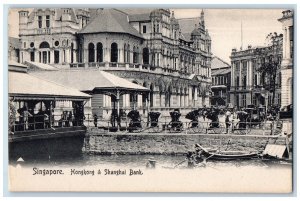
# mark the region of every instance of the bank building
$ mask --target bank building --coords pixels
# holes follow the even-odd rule
[[[44,9],[19,10],[19,46],[17,50],[18,60],[29,67],[29,73],[59,83],[60,76],[66,71],[75,72],[77,77],[71,77],[80,81],[80,76],[87,76],[97,71],[102,70],[149,89],[149,94],[138,94],[132,93],[120,95],[120,109],[127,111],[134,109],[140,110],[142,115],[146,113],[145,108],[149,107],[152,111],[162,112],[165,116],[172,110],[178,107],[183,114],[192,110],[192,109],[210,105],[211,70],[210,66],[211,58],[211,39],[205,25],[204,11],[199,12],[198,23],[194,25],[193,32],[187,33],[181,29],[179,21],[169,9],[154,9],[150,11],[146,9],[144,13],[131,13],[116,9],[106,9],[42,8]],[[84,105],[90,113],[103,117],[111,114],[114,98],[106,94],[93,94],[91,100]],[[63,107],[68,107],[68,103],[61,103]]]

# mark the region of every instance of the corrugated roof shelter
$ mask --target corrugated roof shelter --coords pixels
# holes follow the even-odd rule
[[[136,91],[145,92],[149,91],[149,89],[119,77],[107,72],[100,70],[67,70],[63,71],[35,71],[30,73],[38,77],[51,81],[62,84],[62,85],[75,88],[81,91],[90,92],[97,90],[112,90],[119,89],[117,90]]]
[[[267,155],[277,158],[283,158],[288,157],[288,153],[287,146],[283,145],[269,144],[268,144],[263,152],[263,155]]]
[[[40,100],[54,99],[59,100],[85,100],[91,97],[90,95],[81,92],[76,89],[68,87],[63,86],[34,76],[27,73],[19,72],[9,72],[9,96],[17,99],[24,100],[26,99],[35,100],[33,99]]]

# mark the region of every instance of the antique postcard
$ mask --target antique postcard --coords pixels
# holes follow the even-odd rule
[[[9,192],[163,192],[244,193],[293,193],[293,80],[294,58],[294,7],[271,8],[263,7],[255,9],[243,8],[238,9],[197,7],[193,8],[135,8],[67,7],[46,7],[37,5],[31,8],[10,8],[8,14],[8,61],[6,66],[8,73],[8,127],[7,140],[9,151]]]

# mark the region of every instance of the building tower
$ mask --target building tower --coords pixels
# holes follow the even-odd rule
[[[19,35],[20,37],[24,34],[27,29],[28,21],[28,14],[29,12],[25,10],[21,10],[20,12],[19,10]]]
[[[281,92],[281,106],[286,106],[290,104],[292,104],[293,100],[293,95],[292,97],[293,89],[293,78],[292,80],[293,72],[293,42],[294,44],[293,37],[293,11],[289,10],[287,10],[282,12],[283,16],[277,20],[282,23],[283,35],[283,53],[281,67],[281,81],[282,85]]]

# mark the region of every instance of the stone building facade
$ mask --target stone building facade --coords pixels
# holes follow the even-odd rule
[[[94,68],[98,68],[114,74],[151,89],[149,96],[151,109],[158,111],[168,111],[175,108],[180,108],[184,111],[189,111],[194,108],[210,105],[211,67],[211,39],[205,26],[204,11],[201,12],[199,22],[191,33],[184,36],[177,20],[169,9],[155,9],[149,13],[131,15],[116,9],[83,9],[63,8],[57,9],[52,8],[48,9],[35,9],[30,13],[25,10],[19,11],[19,34],[21,43],[20,54],[20,63],[41,63],[64,69],[79,70],[86,70]],[[106,107],[111,107],[110,98],[105,95],[101,97],[92,97],[92,104],[93,113],[97,113],[101,116]],[[138,110],[143,108],[147,97],[140,96],[124,95],[121,99],[121,107],[131,110],[133,101],[137,101]]]
[[[282,85],[281,92],[282,96],[281,97],[281,106],[285,106],[289,105],[293,103],[293,62],[294,54],[293,47],[294,49],[293,28],[293,15],[294,17],[293,11],[287,10],[282,12],[282,16],[278,21],[282,22],[283,36],[283,55],[281,67],[281,81]]]
[[[267,61],[267,57],[272,54],[271,46],[260,47],[256,47],[248,46],[248,48],[244,50],[237,51],[236,49],[233,49],[231,55],[231,80],[230,99],[233,105],[239,108],[247,107],[247,105],[264,106],[271,106],[273,93],[269,89],[265,88],[266,84],[268,81],[267,76],[262,73],[259,69],[263,62]],[[274,101],[274,105],[281,106],[281,73],[278,69],[276,73],[275,96]],[[280,58],[282,54],[282,49],[280,49],[279,54]],[[282,43],[278,47],[282,48]]]
[[[212,75],[212,84],[211,88],[212,92],[211,101],[211,105],[220,106],[226,106],[230,103],[230,95],[229,93],[231,85],[231,67],[229,64],[218,57],[214,56],[212,59],[211,63]]]

